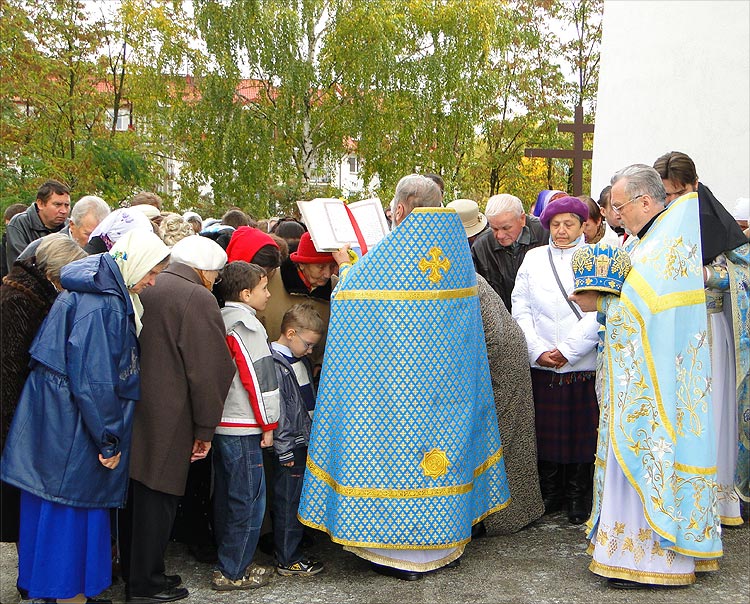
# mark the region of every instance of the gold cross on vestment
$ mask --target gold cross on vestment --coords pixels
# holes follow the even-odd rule
[[[418,266],[419,270],[426,272],[429,271],[427,277],[431,282],[436,283],[443,278],[443,274],[441,274],[440,269],[447,272],[451,265],[450,261],[443,255],[443,251],[438,247],[432,247],[428,253],[429,261],[427,258],[423,258],[419,261]]]

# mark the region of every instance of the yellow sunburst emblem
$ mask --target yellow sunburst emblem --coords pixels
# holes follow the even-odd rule
[[[425,475],[433,478],[437,478],[447,473],[448,468],[450,464],[447,457],[446,453],[442,450],[436,448],[428,452],[425,453],[420,465]]]

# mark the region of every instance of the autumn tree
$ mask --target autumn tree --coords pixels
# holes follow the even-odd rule
[[[7,159],[4,197],[8,199],[34,188],[39,181],[52,176],[65,181],[79,194],[99,193],[116,202],[127,189],[137,185],[142,175],[148,172],[148,163],[131,143],[114,137],[110,127],[112,100],[108,92],[106,74],[102,62],[98,60],[105,23],[86,11],[86,5],[76,0],[55,0],[39,3],[22,0],[9,0],[3,4],[2,39],[9,45],[3,48],[3,111],[5,120],[0,141],[3,156]]]

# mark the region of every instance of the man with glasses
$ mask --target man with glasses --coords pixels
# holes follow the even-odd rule
[[[603,351],[600,424],[596,458],[594,505],[588,525],[593,559],[589,570],[608,579],[611,588],[632,589],[653,584],[666,586],[687,585],[695,582],[695,572],[717,570],[722,548],[716,502],[716,452],[710,405],[711,376],[698,227],[698,197],[692,192],[665,206],[666,193],[658,172],[647,165],[631,165],[612,177],[611,205],[619,214],[625,227],[638,238],[627,245],[632,264],[619,296],[588,291],[570,296],[585,311],[598,309],[606,318]]]

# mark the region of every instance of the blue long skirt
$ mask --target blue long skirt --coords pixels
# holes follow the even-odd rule
[[[22,490],[19,544],[19,587],[28,590],[30,598],[71,598],[82,592],[88,597],[96,596],[111,585],[111,542],[109,510],[105,508],[79,508],[51,502]]]

